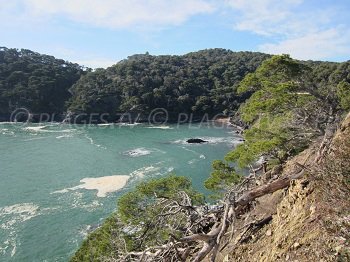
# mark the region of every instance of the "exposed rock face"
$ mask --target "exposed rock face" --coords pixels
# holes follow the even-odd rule
[[[205,143],[209,142],[198,138],[192,138],[190,139],[189,139],[185,142],[190,143]]]
[[[272,214],[271,222],[257,230],[243,243],[237,244],[236,239],[240,237],[240,229],[237,230],[229,244],[222,248],[218,261],[300,261],[350,261],[350,201],[349,165],[346,166],[346,160],[350,154],[350,113],[335,135],[322,162],[316,162],[318,152],[322,139],[317,140],[314,145],[289,161],[284,167],[282,174],[291,173],[296,163],[300,163],[309,167],[306,176],[300,179],[292,181],[287,191],[281,190],[257,199],[256,206],[252,211],[236,221],[236,227],[241,228],[250,223]],[[335,162],[340,162],[341,164],[331,165]]]

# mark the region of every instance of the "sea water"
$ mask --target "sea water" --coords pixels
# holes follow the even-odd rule
[[[166,125],[154,126],[142,124],[136,125],[67,125],[55,123],[45,124],[24,124],[0,123],[0,261],[66,261],[75,252],[86,235],[116,209],[116,202],[119,196],[131,189],[140,181],[173,173],[191,178],[195,188],[206,193],[202,183],[210,174],[212,160],[223,159],[224,155],[238,144],[240,139],[231,128],[223,126],[215,126],[211,123],[203,124]],[[190,138],[200,138],[209,142],[201,144],[189,144],[185,141]]]

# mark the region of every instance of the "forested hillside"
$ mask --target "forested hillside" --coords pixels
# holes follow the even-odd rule
[[[17,108],[23,107],[27,108],[32,112],[38,113],[59,114],[65,112],[65,103],[71,96],[69,89],[85,72],[84,68],[77,64],[70,63],[61,59],[57,59],[52,56],[44,55],[25,49],[20,50],[1,47],[0,50],[0,119],[7,119],[11,112]]]
[[[236,92],[238,84],[247,73],[253,72],[269,56],[265,54],[249,52],[234,52],[222,49],[211,49],[187,54],[183,56],[152,56],[148,54],[132,56],[105,70],[99,69],[84,76],[72,87],[73,96],[71,100],[69,109],[74,112],[98,113],[133,112],[139,112],[146,113],[155,108],[165,108],[173,115],[180,113],[192,113],[202,115],[206,113],[215,114],[234,110],[247,96],[238,96]]]
[[[106,69],[97,69],[93,71],[51,56],[38,54],[29,50],[8,49],[3,47],[0,51],[0,114],[4,119],[16,108],[24,107],[37,114],[41,113],[58,114],[68,111],[75,113],[107,113],[113,116],[120,112],[141,113],[146,114],[155,108],[166,108],[174,117],[179,113],[192,113],[201,115],[205,113],[214,114],[232,111],[245,99],[246,95],[237,95],[236,91],[238,84],[246,74],[255,70],[269,55],[250,52],[234,52],[222,49],[213,49],[190,53],[182,56],[154,56],[147,54],[131,56]]]
[[[141,113],[145,115],[156,108],[166,108],[172,118],[177,119],[178,113],[191,113],[196,116],[202,116],[206,113],[212,115],[220,113],[231,114],[256,90],[248,87],[244,90],[238,90],[239,83],[246,75],[254,72],[270,55],[251,52],[234,52],[223,49],[209,49],[191,53],[181,56],[154,56],[147,54],[134,55],[127,58],[106,69],[97,69],[93,71],[51,56],[39,54],[28,50],[9,49],[2,47],[0,51],[0,115],[3,120],[7,119],[14,109],[24,107],[34,114],[44,113],[59,114],[69,111],[73,114],[86,113],[110,114],[109,121],[117,120],[119,113]],[[307,62],[300,63],[307,68],[307,74],[302,74],[297,77],[307,78],[308,89],[320,90],[318,96],[324,96],[326,102],[331,100],[335,93],[329,93],[329,88],[334,88],[341,81],[349,81],[349,63]],[[347,92],[347,83],[336,92]],[[272,68],[267,70],[270,75],[274,75],[276,71]],[[256,81],[250,76],[244,81]],[[341,101],[346,106],[348,101]],[[245,121],[250,116],[245,115]],[[299,70],[294,73],[299,75]]]

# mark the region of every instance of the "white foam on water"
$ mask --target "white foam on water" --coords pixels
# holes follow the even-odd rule
[[[56,139],[68,138],[72,138],[74,136],[71,134],[64,134],[66,135],[57,136]]]
[[[103,203],[99,202],[98,200],[94,200],[91,202],[86,202],[84,199],[84,195],[83,193],[78,191],[74,191],[70,196],[69,200],[65,199],[65,202],[69,203],[70,207],[74,209],[83,209],[89,212],[93,212],[94,211],[100,207],[103,206]],[[66,191],[69,192],[69,190]]]
[[[53,194],[60,193],[58,194],[68,193],[69,191],[69,190],[67,187],[66,189],[58,190],[51,193],[52,194]]]
[[[6,237],[8,237],[0,246],[0,254],[6,255],[10,250],[10,255],[12,258],[15,254],[17,249],[17,245],[21,245],[20,244],[19,240],[17,240],[17,235],[14,230]]]
[[[193,159],[189,161],[188,160],[188,164],[190,164],[190,165],[195,163],[196,162],[200,161],[202,159],[206,159],[206,158],[202,153],[200,156],[199,154],[199,159],[195,158],[197,159]]]
[[[186,147],[182,146],[181,148],[189,152],[193,153],[197,155],[199,155],[199,153],[193,150],[189,149]]]
[[[130,174],[131,177],[143,178],[146,175],[153,173],[153,174],[159,171],[160,169],[160,167],[158,167],[151,165],[152,166],[148,166],[140,168],[136,170],[131,173]]]
[[[39,206],[36,205],[32,203],[24,203],[22,204],[17,204],[10,206],[1,207],[0,210],[0,217],[3,217],[9,215],[17,215],[21,217],[22,222],[23,222],[37,215],[39,207]],[[4,224],[2,224],[1,227],[3,228]]]
[[[187,162],[189,165],[193,164],[199,160],[197,159],[193,159]]]
[[[122,126],[136,126],[142,124],[140,123],[117,123],[117,125]]]
[[[155,152],[165,154],[166,152],[156,148],[152,148],[148,149],[143,147],[139,148],[137,148],[126,151],[121,154],[126,155],[132,157],[138,157],[148,155]]]
[[[15,254],[17,249],[17,246],[16,241],[13,246],[13,248],[11,252],[11,256],[12,258]]]
[[[150,148],[154,151],[152,152],[158,152],[164,154],[166,154],[166,151],[161,150],[157,148]]]
[[[57,128],[57,125],[45,125],[43,126],[31,126],[22,128],[22,130],[26,131],[30,131],[30,132],[35,134],[36,133],[70,133],[75,132],[78,130],[76,129],[66,129],[60,130],[62,129],[56,130],[51,130],[46,128],[53,127]]]
[[[60,190],[52,192],[53,193],[66,193],[70,191],[73,191],[81,189],[92,190],[97,190],[97,197],[106,197],[107,193],[115,192],[123,188],[127,183],[130,177],[131,176],[121,175],[117,175],[115,176],[109,176],[93,178],[86,178],[79,180],[82,184],[77,186]]]
[[[145,128],[154,129],[163,129],[164,130],[173,129],[175,128],[168,126],[160,125],[158,126],[148,126]]]
[[[2,128],[1,130],[0,128],[0,134],[4,135],[15,136],[15,132],[11,131],[10,130],[6,128]]]
[[[113,123],[105,123],[101,124],[97,124],[97,126],[112,126],[115,124]]]
[[[33,137],[35,138],[31,138],[23,140],[24,141],[30,141],[37,140],[46,139],[49,137]]]
[[[202,139],[206,141],[208,141],[209,144],[228,143],[232,142],[232,138],[222,137],[203,137]]]
[[[127,155],[131,157],[138,157],[148,155],[152,153],[152,151],[145,148],[137,148],[135,149],[129,150],[123,153],[125,155]]]
[[[49,126],[34,126],[32,127],[26,127],[22,129],[25,130],[32,131],[36,132],[41,130]]]
[[[68,133],[75,132],[78,130],[74,129],[66,129],[62,130],[41,130],[41,131],[53,133]]]
[[[170,166],[171,167],[161,167],[160,165],[164,163],[164,161],[162,161],[152,165],[140,168],[130,173],[130,177],[134,179],[141,179],[145,177],[146,176],[158,176],[168,174],[174,171],[174,167]]]
[[[0,244],[0,254],[6,255],[9,252],[12,258],[16,253],[17,248],[20,244],[17,239],[17,235],[20,225],[26,221],[30,220],[30,219],[39,215],[39,206],[32,203],[23,203],[21,204],[17,204],[10,206],[0,207],[0,220],[1,222],[0,229],[8,232],[7,236],[7,240]]]
[[[92,227],[91,225],[88,225],[84,226],[80,231],[79,229],[79,234],[84,238],[88,236],[89,232],[91,232]]]
[[[95,142],[92,138],[87,135],[85,135],[85,139],[86,137],[90,142],[90,144],[95,146],[99,148],[106,149],[107,149],[107,148],[103,146],[96,143]]]

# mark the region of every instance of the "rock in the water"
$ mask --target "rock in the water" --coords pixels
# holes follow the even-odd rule
[[[188,139],[187,142],[188,143],[204,143],[209,142],[198,138],[190,138],[192,139]]]

